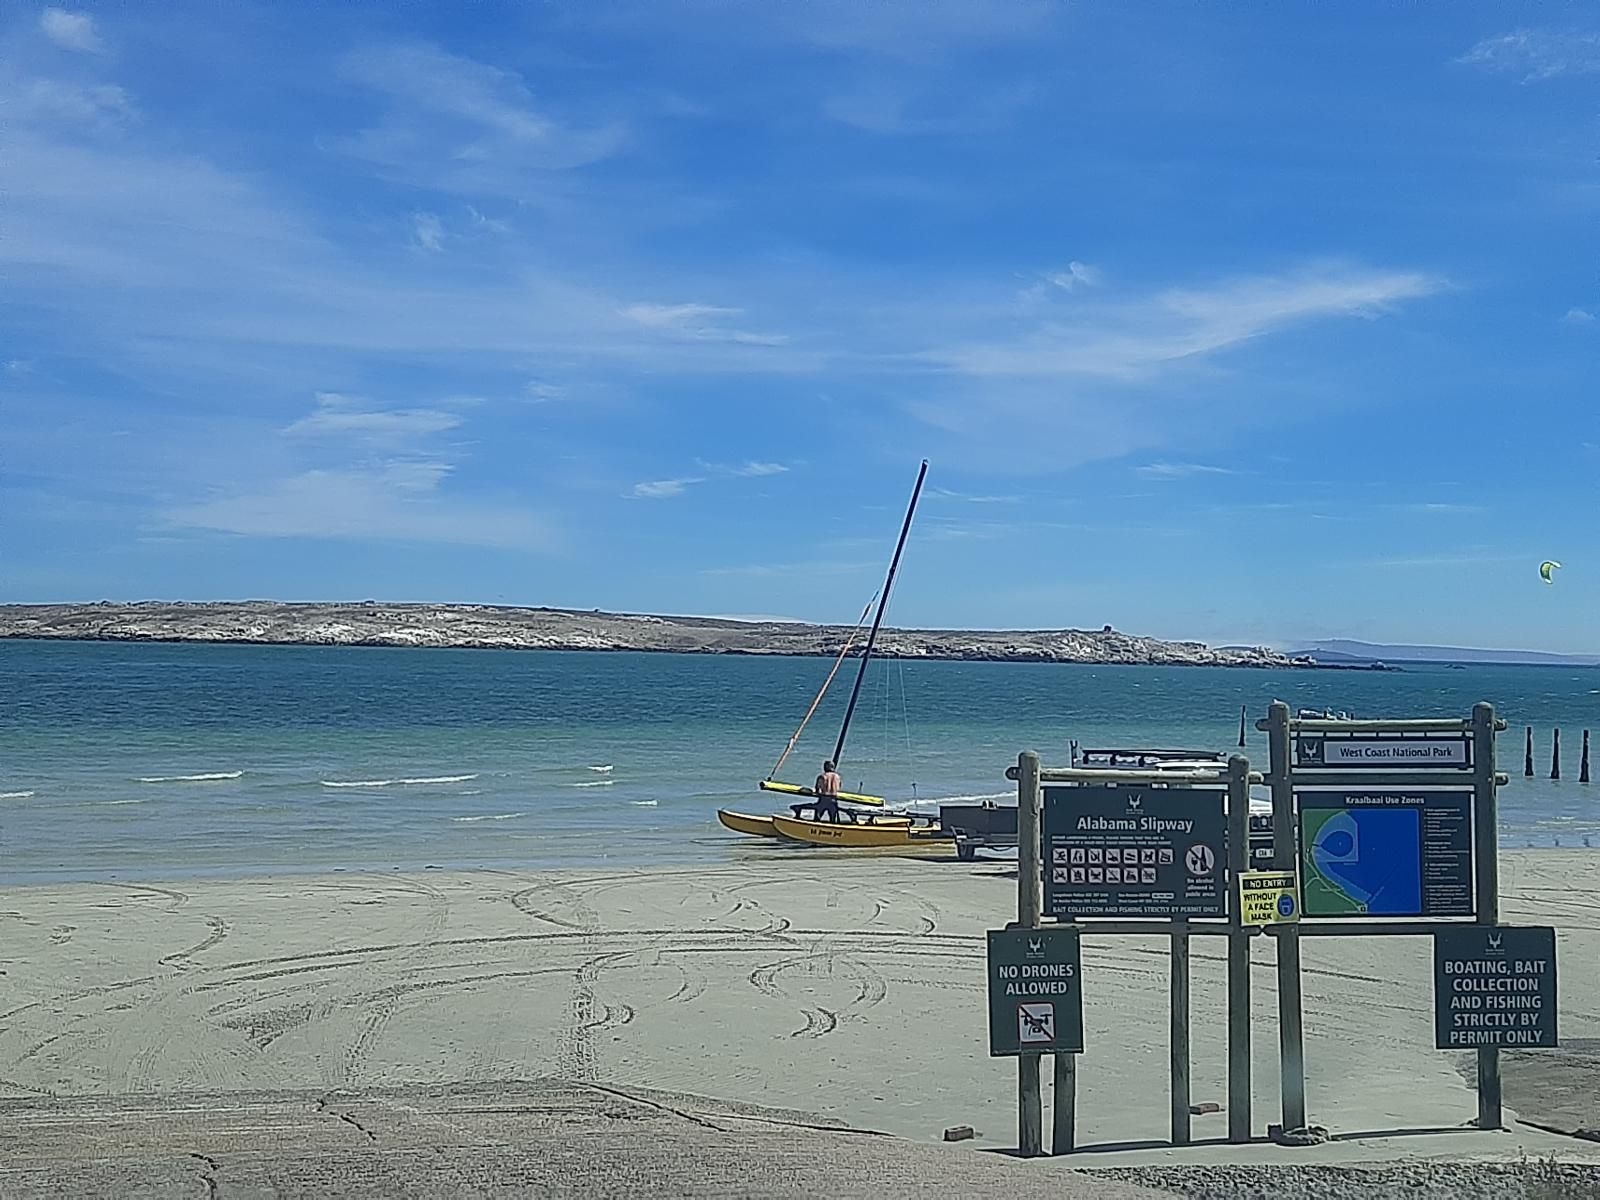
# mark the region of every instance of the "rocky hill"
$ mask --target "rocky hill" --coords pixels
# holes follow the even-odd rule
[[[0,638],[533,649],[799,655],[835,655],[851,632],[849,627],[476,605],[357,603],[187,603],[151,602],[62,605],[0,605]],[[1097,632],[1070,629],[991,631],[884,629],[878,644],[882,654],[933,659],[1274,667],[1309,664],[1260,647],[1215,649],[1193,642],[1170,642],[1106,629]]]

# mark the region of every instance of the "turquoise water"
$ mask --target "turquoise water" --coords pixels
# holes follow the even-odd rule
[[[821,659],[539,652],[85,643],[0,642],[7,696],[0,708],[0,880],[23,881],[300,870],[719,862],[754,850],[715,822],[719,805],[768,812],[775,806],[753,788],[768,772],[828,669]],[[1398,674],[889,661],[872,664],[845,755],[846,785],[906,800],[1006,794],[1005,769],[1024,748],[1064,765],[1069,742],[1233,748],[1241,704],[1256,718],[1272,699],[1372,716],[1464,715],[1483,698],[1512,723],[1499,752],[1514,781],[1501,795],[1503,845],[1600,845],[1600,788],[1576,784],[1579,731],[1600,724],[1600,668],[1419,668]],[[845,669],[781,777],[806,783],[832,747],[854,665]],[[1536,726],[1540,778],[1522,780],[1522,726]],[[1563,728],[1564,782],[1547,780],[1551,727]],[[1264,744],[1251,729],[1249,755],[1264,763]]]

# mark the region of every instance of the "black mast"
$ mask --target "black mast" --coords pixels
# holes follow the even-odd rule
[[[922,460],[921,465],[880,599],[867,644],[864,651],[832,758],[836,768],[842,763],[842,753],[849,727],[864,679],[865,673],[886,608],[897,569],[928,468],[927,460]]]

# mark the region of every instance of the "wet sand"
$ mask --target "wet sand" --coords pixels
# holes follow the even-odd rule
[[[982,934],[1013,914],[1016,883],[1003,864],[796,855],[716,869],[602,872],[352,874],[245,881],[33,887],[9,892],[0,924],[0,1098],[47,1103],[74,1097],[243,1091],[309,1092],[463,1084],[484,1090],[553,1077],[583,1085],[654,1089],[768,1106],[929,1142],[951,1125],[976,1126],[980,1149],[1015,1145],[1015,1067],[987,1056]],[[1522,1125],[1504,1134],[1463,1130],[1476,1101],[1450,1055],[1432,1049],[1431,952],[1425,939],[1309,940],[1304,948],[1310,1117],[1340,1138],[1310,1149],[1153,1146],[1167,1136],[1165,940],[1097,938],[1084,943],[1087,1050],[1080,1064],[1080,1138],[1101,1165],[1295,1156],[1293,1161],[1364,1161],[1400,1155],[1597,1154],[1600,1148]],[[1533,851],[1504,853],[1504,919],[1560,927],[1562,1033],[1569,1038],[1600,1037],[1600,855]],[[1223,944],[1199,939],[1193,969],[1193,1100],[1226,1102]],[[1277,1119],[1275,997],[1269,944],[1255,948],[1255,1129]],[[1225,1136],[1226,1113],[1195,1117],[1197,1142]]]

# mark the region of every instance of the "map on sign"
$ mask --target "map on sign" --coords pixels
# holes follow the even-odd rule
[[[1420,859],[1420,813],[1416,810],[1367,810],[1330,809],[1307,812],[1303,828],[1306,847],[1306,893],[1317,897],[1317,912],[1327,913],[1414,914],[1421,910],[1421,881],[1417,866]]]
[[[1446,788],[1386,789],[1341,788],[1297,791],[1301,828],[1301,873],[1305,916],[1465,916],[1473,914],[1471,790]]]

